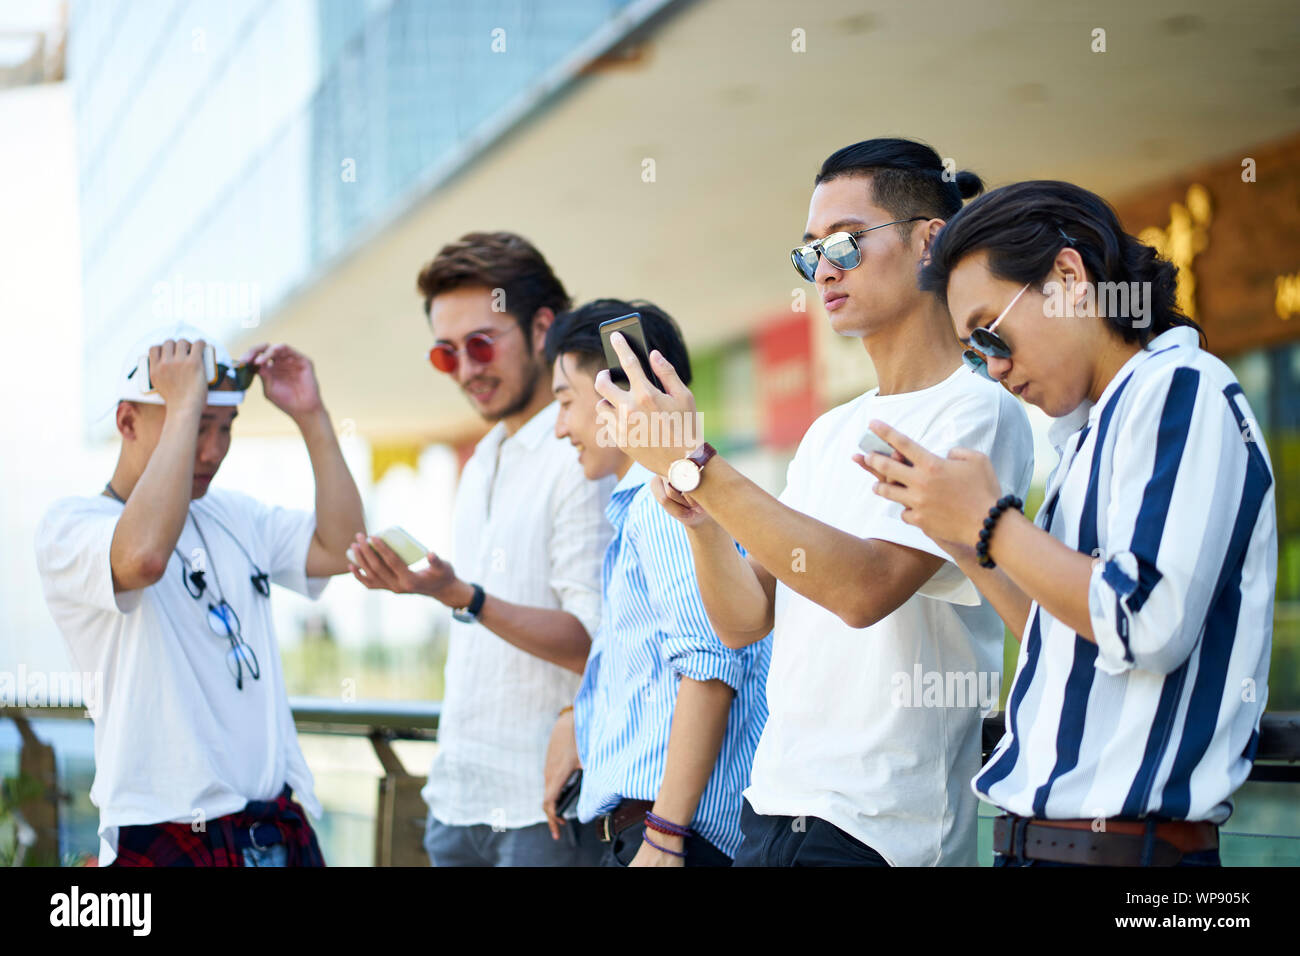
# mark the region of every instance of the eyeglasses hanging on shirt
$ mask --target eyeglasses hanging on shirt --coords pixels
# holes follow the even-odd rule
[[[243,639],[240,621],[234,609],[225,598],[214,563],[212,569],[217,602],[207,601],[207,625],[213,633],[228,640],[231,645],[226,655],[227,667],[235,681],[237,689],[242,691],[245,668],[254,680],[260,679],[260,668],[253,648]],[[186,592],[196,600],[201,600],[207,589],[206,571],[195,569],[178,549],[173,549],[181,563],[182,579]],[[255,572],[249,578],[255,590],[265,598],[269,598],[269,577],[257,564],[235,535],[219,521],[212,518],[247,558]],[[193,512],[186,513],[203,545],[204,553],[210,556],[212,552]],[[125,500],[112,489],[111,482],[104,487],[107,493],[125,506]]]

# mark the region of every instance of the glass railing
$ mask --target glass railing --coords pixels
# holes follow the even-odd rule
[[[332,865],[425,865],[421,839],[426,811],[419,794],[434,752],[440,705],[431,702],[341,701],[319,698],[292,698],[292,706],[304,753],[313,773],[325,816],[314,824],[326,861]],[[1225,865],[1300,866],[1300,765],[1300,713],[1266,713],[1263,720],[1260,747],[1250,780],[1234,795],[1235,812],[1221,831],[1221,854]],[[83,864],[98,855],[97,814],[88,797],[93,771],[92,727],[82,711],[72,708],[0,710],[0,774],[11,787],[18,776],[21,739],[11,715],[19,715],[38,739],[51,746],[56,757],[58,801],[58,860],[65,865]],[[14,859],[17,828],[0,807],[0,865]],[[992,864],[992,812],[982,804],[978,838],[981,865]],[[1001,713],[985,718],[984,739],[986,755],[1004,730]]]

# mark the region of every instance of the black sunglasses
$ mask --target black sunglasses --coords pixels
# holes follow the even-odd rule
[[[232,366],[221,364],[216,364],[216,379],[209,385],[210,390],[229,391],[233,390],[246,391],[257,377],[258,370],[257,366],[250,363],[236,363]]]
[[[789,255],[800,277],[810,282],[814,281],[819,259],[822,255],[835,267],[842,270],[853,269],[861,263],[861,251],[856,237],[874,230],[897,224],[919,221],[926,221],[927,217],[917,217],[893,221],[851,232],[837,232],[793,249]]]
[[[973,347],[963,352],[963,360],[969,368],[986,378],[993,380],[987,368],[987,358],[1010,359],[1012,352],[1011,348],[996,331],[997,327],[1029,286],[1027,282],[991,324],[985,327],[978,327],[972,330],[969,341]]]

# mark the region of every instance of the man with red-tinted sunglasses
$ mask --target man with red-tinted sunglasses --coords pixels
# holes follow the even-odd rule
[[[435,866],[583,865],[597,863],[602,848],[590,828],[566,827],[564,841],[552,841],[542,808],[544,758],[555,718],[575,697],[600,612],[602,556],[613,533],[604,512],[614,480],[588,481],[569,444],[554,437],[557,412],[543,350],[546,332],[557,313],[569,308],[569,296],[541,254],[521,236],[501,232],[469,234],[443,248],[421,272],[418,280],[434,341],[429,358],[435,369],[453,376],[483,418],[496,424],[475,449],[462,474],[454,511],[455,569],[434,553],[427,569],[412,571],[381,540],[358,538],[352,572],[366,587],[428,595],[453,609],[437,754],[423,795],[430,808],[425,845]]]

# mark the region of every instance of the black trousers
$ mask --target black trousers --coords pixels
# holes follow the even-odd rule
[[[625,828],[614,836],[612,842],[605,845],[606,849],[599,865],[627,867],[640,849],[646,829],[642,823]],[[724,867],[733,865],[731,858],[702,837],[694,835],[686,839],[685,846],[686,857],[683,865],[689,867],[703,866]],[[652,831],[650,839],[663,846],[663,841],[657,838],[662,835]]]
[[[884,867],[890,865],[878,852],[827,821],[811,816],[796,817],[757,814],[746,799],[742,805],[741,824],[743,840],[734,862],[736,866],[763,867],[853,866]]]

